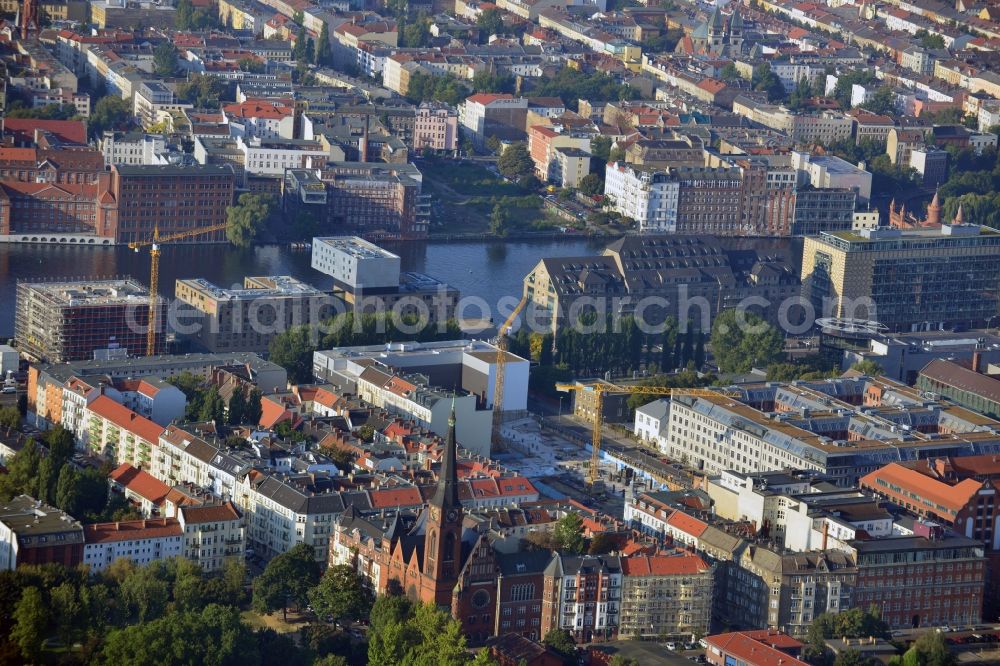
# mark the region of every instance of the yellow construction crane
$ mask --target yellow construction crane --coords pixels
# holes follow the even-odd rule
[[[598,478],[602,433],[604,394],[611,393],[642,394],[668,396],[673,397],[679,395],[712,396],[727,396],[732,397],[740,395],[737,391],[721,389],[653,387],[647,386],[622,386],[603,382],[592,384],[579,384],[557,383],[556,389],[563,392],[574,391],[582,392],[587,391],[594,393],[594,414],[592,434],[592,451],[590,464],[588,472],[588,483],[593,490]]]
[[[153,356],[156,351],[156,321],[158,298],[158,287],[160,248],[161,244],[183,239],[195,237],[214,232],[225,230],[227,225],[223,223],[206,227],[160,236],[158,227],[154,227],[153,236],[150,240],[129,243],[129,248],[137,252],[143,247],[150,247],[151,268],[150,273],[149,306],[146,345],[146,356]]]
[[[517,318],[527,304],[527,297],[525,294],[498,331],[497,342],[496,378],[495,382],[492,419],[491,445],[494,451],[503,450],[504,444],[501,432],[502,413],[504,404],[504,392],[506,355],[509,344],[509,334]]]

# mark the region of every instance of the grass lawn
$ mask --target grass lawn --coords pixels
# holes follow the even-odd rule
[[[472,197],[479,196],[522,196],[529,193],[518,185],[499,178],[487,169],[479,165],[467,162],[458,162],[450,160],[426,160],[420,163],[420,169],[425,179],[439,182],[459,195]]]
[[[283,621],[281,610],[271,615],[263,615],[251,610],[242,612],[241,616],[244,622],[255,629],[262,629],[269,628],[274,630],[278,633],[289,633],[298,631],[301,628],[309,624],[309,619],[305,616],[289,609],[287,622]]]

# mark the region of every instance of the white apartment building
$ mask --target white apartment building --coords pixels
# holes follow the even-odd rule
[[[194,506],[185,505],[178,508],[176,517],[183,531],[183,556],[197,562],[204,571],[210,572],[220,571],[227,560],[234,559],[242,561],[246,549],[244,519],[234,502],[228,501],[223,503]]]
[[[163,135],[142,134],[138,133],[130,134],[109,131],[104,133],[100,143],[106,165],[151,165],[157,163],[156,156],[164,152],[166,148],[166,143]]]
[[[170,425],[159,437],[155,453],[147,467],[152,476],[169,485],[188,483],[210,490],[214,494],[224,499],[233,499],[240,478],[249,472],[250,464],[233,456],[224,450],[174,425]]]
[[[803,174],[810,184],[817,189],[834,189],[841,188],[855,190],[858,200],[863,204],[871,199],[872,177],[871,173],[835,156],[814,156],[802,151],[792,151],[792,167]]]
[[[246,518],[246,542],[261,556],[267,558],[286,552],[299,543],[304,543],[313,547],[317,562],[326,562],[331,535],[334,531],[334,519],[346,508],[339,492],[317,492],[310,485],[310,476],[282,476],[253,473],[244,475],[238,488],[237,501]]]
[[[455,418],[456,440],[461,446],[478,455],[488,456],[490,451],[492,423],[492,410],[477,409],[477,396],[471,394],[457,395],[450,391],[418,383],[416,378],[394,375],[369,367],[357,379],[357,396],[372,405],[414,421],[438,434],[447,433],[450,416],[454,408]]]
[[[414,120],[413,138],[412,142],[414,150],[454,151],[458,144],[458,115],[456,111],[447,105],[435,104],[424,102],[417,108]]]
[[[589,152],[578,148],[562,147],[557,147],[553,152],[552,158],[549,163],[548,175],[547,179],[563,188],[578,188],[580,183],[590,172],[591,156]]]
[[[236,137],[236,148],[244,154],[244,167],[247,173],[278,176],[284,176],[286,169],[309,168],[324,164],[329,154],[318,142],[301,140],[282,140],[262,139],[254,137]]]
[[[633,433],[644,442],[656,442],[666,430],[670,406],[670,400],[664,398],[652,402],[635,409]]]
[[[83,561],[93,573],[104,572],[118,559],[128,559],[141,566],[173,557],[184,557],[197,563],[206,572],[220,571],[227,559],[243,559],[245,550],[243,518],[231,501],[219,504],[207,504],[180,507],[176,516],[139,520],[91,524],[84,527],[84,546]]]
[[[638,222],[641,232],[654,233],[672,233],[676,231],[680,189],[679,181],[672,179],[669,174],[652,170],[639,168],[629,164],[616,162],[606,165],[604,194],[611,199],[612,206],[615,211]]]
[[[83,441],[79,443],[81,447],[98,456],[112,460],[118,463],[127,463],[140,469],[149,469],[153,461],[153,453],[161,434],[165,430],[161,426],[129,409],[106,395],[99,395],[88,403],[84,413],[86,428]]]
[[[542,635],[553,629],[564,629],[572,633],[575,639],[590,641],[597,637],[609,637],[617,633],[621,608],[623,577],[620,558],[613,556],[576,556],[556,555],[544,571],[545,589],[543,595]]]
[[[156,518],[150,519],[91,524],[84,526],[84,539],[83,564],[87,565],[92,574],[104,572],[115,562],[120,559],[128,559],[140,566],[146,566],[150,563],[184,555],[183,529],[176,518]]]
[[[352,236],[318,237],[312,240],[311,268],[333,277],[335,285],[353,292],[360,291],[398,288],[400,283],[400,257],[368,241]]]
[[[516,98],[509,94],[491,94],[481,93],[470,96],[459,106],[459,123],[463,131],[467,133],[474,142],[479,143],[485,140],[487,117],[493,115],[513,114],[523,109],[525,114],[529,105],[527,99],[518,97]]]

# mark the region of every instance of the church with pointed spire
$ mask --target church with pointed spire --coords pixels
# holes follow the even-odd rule
[[[384,533],[387,561],[388,579],[397,579],[405,595],[415,602],[432,603],[441,607],[451,607],[453,591],[456,585],[469,548],[463,545],[463,508],[458,494],[457,457],[457,446],[455,438],[455,415],[453,409],[449,421],[449,428],[443,450],[437,484],[433,495],[412,525],[407,529],[396,515]]]
[[[694,55],[700,54],[718,56],[723,55],[737,55],[741,53],[744,40],[744,23],[739,8],[734,6],[732,13],[727,17],[722,14],[717,7],[712,12],[707,21],[697,26],[694,30],[679,41],[675,51],[679,53]]]

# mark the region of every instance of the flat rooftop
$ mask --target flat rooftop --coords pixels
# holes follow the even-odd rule
[[[0,521],[20,537],[36,535],[43,535],[74,530],[80,531],[80,541],[82,541],[82,526],[78,521],[59,509],[45,504],[26,495],[20,495],[3,504],[0,508]]]
[[[962,238],[975,238],[998,237],[998,232],[988,227],[971,224],[962,224],[958,225],[943,225],[939,228],[901,230],[892,228],[881,228],[858,232],[848,231],[820,232],[819,239],[841,246],[853,244],[890,242],[905,243],[911,243],[931,241],[946,242],[952,241]]]
[[[340,236],[336,237],[319,237],[313,238],[313,245],[325,245],[337,251],[347,254],[358,259],[371,259],[375,258],[396,259],[400,257],[370,242],[355,236]]]
[[[246,277],[246,288],[224,288],[202,278],[188,279],[177,279],[177,285],[183,285],[218,301],[229,301],[250,300],[267,297],[276,298],[285,297],[296,298],[310,296],[323,296],[324,292],[291,276],[271,276],[267,277]]]
[[[149,293],[144,285],[132,279],[120,279],[85,282],[46,282],[22,284],[18,288],[24,288],[56,305],[67,307],[107,305],[124,305],[149,304]]]

